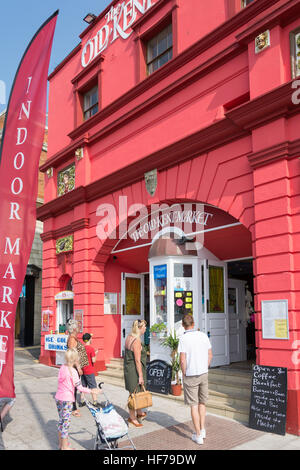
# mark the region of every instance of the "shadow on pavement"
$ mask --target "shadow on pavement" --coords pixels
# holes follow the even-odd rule
[[[87,450],[93,450],[94,448],[94,444],[97,430],[95,425],[95,430],[93,434],[91,431],[84,427],[79,431],[76,432],[72,431],[69,432],[69,436],[73,439],[72,440]],[[81,432],[86,432],[90,434],[91,435],[91,439],[87,440],[76,438],[77,435],[81,435],[83,433]]]
[[[42,431],[44,436],[47,440],[51,449],[53,450],[57,450],[58,448],[58,443],[55,445],[53,442],[53,436],[54,432],[57,433],[57,421],[53,420],[50,420],[46,422],[44,418],[40,412],[39,411],[34,401],[31,397],[31,391],[30,394],[25,384],[22,387],[24,392],[24,396],[27,400],[33,411],[36,416],[38,422]]]
[[[15,351],[15,360],[18,365],[19,360],[22,364],[24,360],[30,360],[35,361],[33,360],[38,360],[40,355],[40,347],[34,347],[26,349],[20,348],[16,348]]]
[[[157,423],[160,427],[160,429],[167,428],[173,428],[169,430],[175,433],[179,437],[186,439],[187,433],[191,435],[192,429],[188,424],[180,422],[170,415],[166,413],[155,411],[151,411],[149,408],[147,418],[144,422],[144,424],[148,423]],[[97,431],[96,424],[95,425],[94,432],[92,432],[86,428],[82,428],[82,430],[75,432],[70,432],[70,437],[78,444],[86,449],[91,450],[94,448],[94,442]],[[127,410],[118,406],[113,404],[113,405],[117,412],[127,422],[129,415]],[[75,436],[79,436],[84,431],[91,435],[91,439],[85,440]],[[94,422],[94,418],[90,414],[91,423]],[[122,440],[126,441],[126,437],[123,439],[120,439],[120,445],[122,442]],[[106,404],[102,401],[101,405],[103,406]],[[130,435],[130,428],[129,433]]]

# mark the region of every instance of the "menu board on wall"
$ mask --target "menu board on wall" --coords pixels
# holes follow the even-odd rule
[[[113,315],[118,313],[118,293],[104,293],[104,314]]]
[[[288,307],[288,300],[266,300],[261,302],[262,314],[262,339],[289,339]]]
[[[254,365],[252,375],[251,398],[249,422],[249,427],[266,432],[274,433],[281,435],[285,435],[286,425],[287,397],[287,368]]]

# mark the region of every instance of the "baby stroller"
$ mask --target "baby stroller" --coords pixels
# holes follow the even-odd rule
[[[118,450],[118,440],[126,436],[131,444],[123,447],[119,450],[128,449],[137,450],[128,433],[128,426],[124,420],[117,412],[114,407],[110,402],[104,392],[105,402],[104,406],[96,407],[91,403],[87,401],[86,405],[91,413],[95,420],[97,431],[96,438],[95,436],[94,450]],[[99,388],[102,389],[103,383],[99,383]]]

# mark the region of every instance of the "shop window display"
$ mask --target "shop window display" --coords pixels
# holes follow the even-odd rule
[[[155,311],[156,319],[155,323],[167,323],[167,265],[163,265],[159,266],[154,266],[154,295]]]

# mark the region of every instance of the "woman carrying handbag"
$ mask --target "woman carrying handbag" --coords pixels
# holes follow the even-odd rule
[[[141,342],[141,336],[143,336],[146,330],[146,320],[136,320],[133,324],[131,333],[127,337],[125,343],[124,368],[125,389],[130,393],[129,402],[129,416],[128,423],[140,428],[143,426],[140,421],[146,418],[147,414],[140,409],[135,409],[130,406],[130,398],[140,389],[145,390],[146,382],[146,366],[147,354],[145,349]]]

